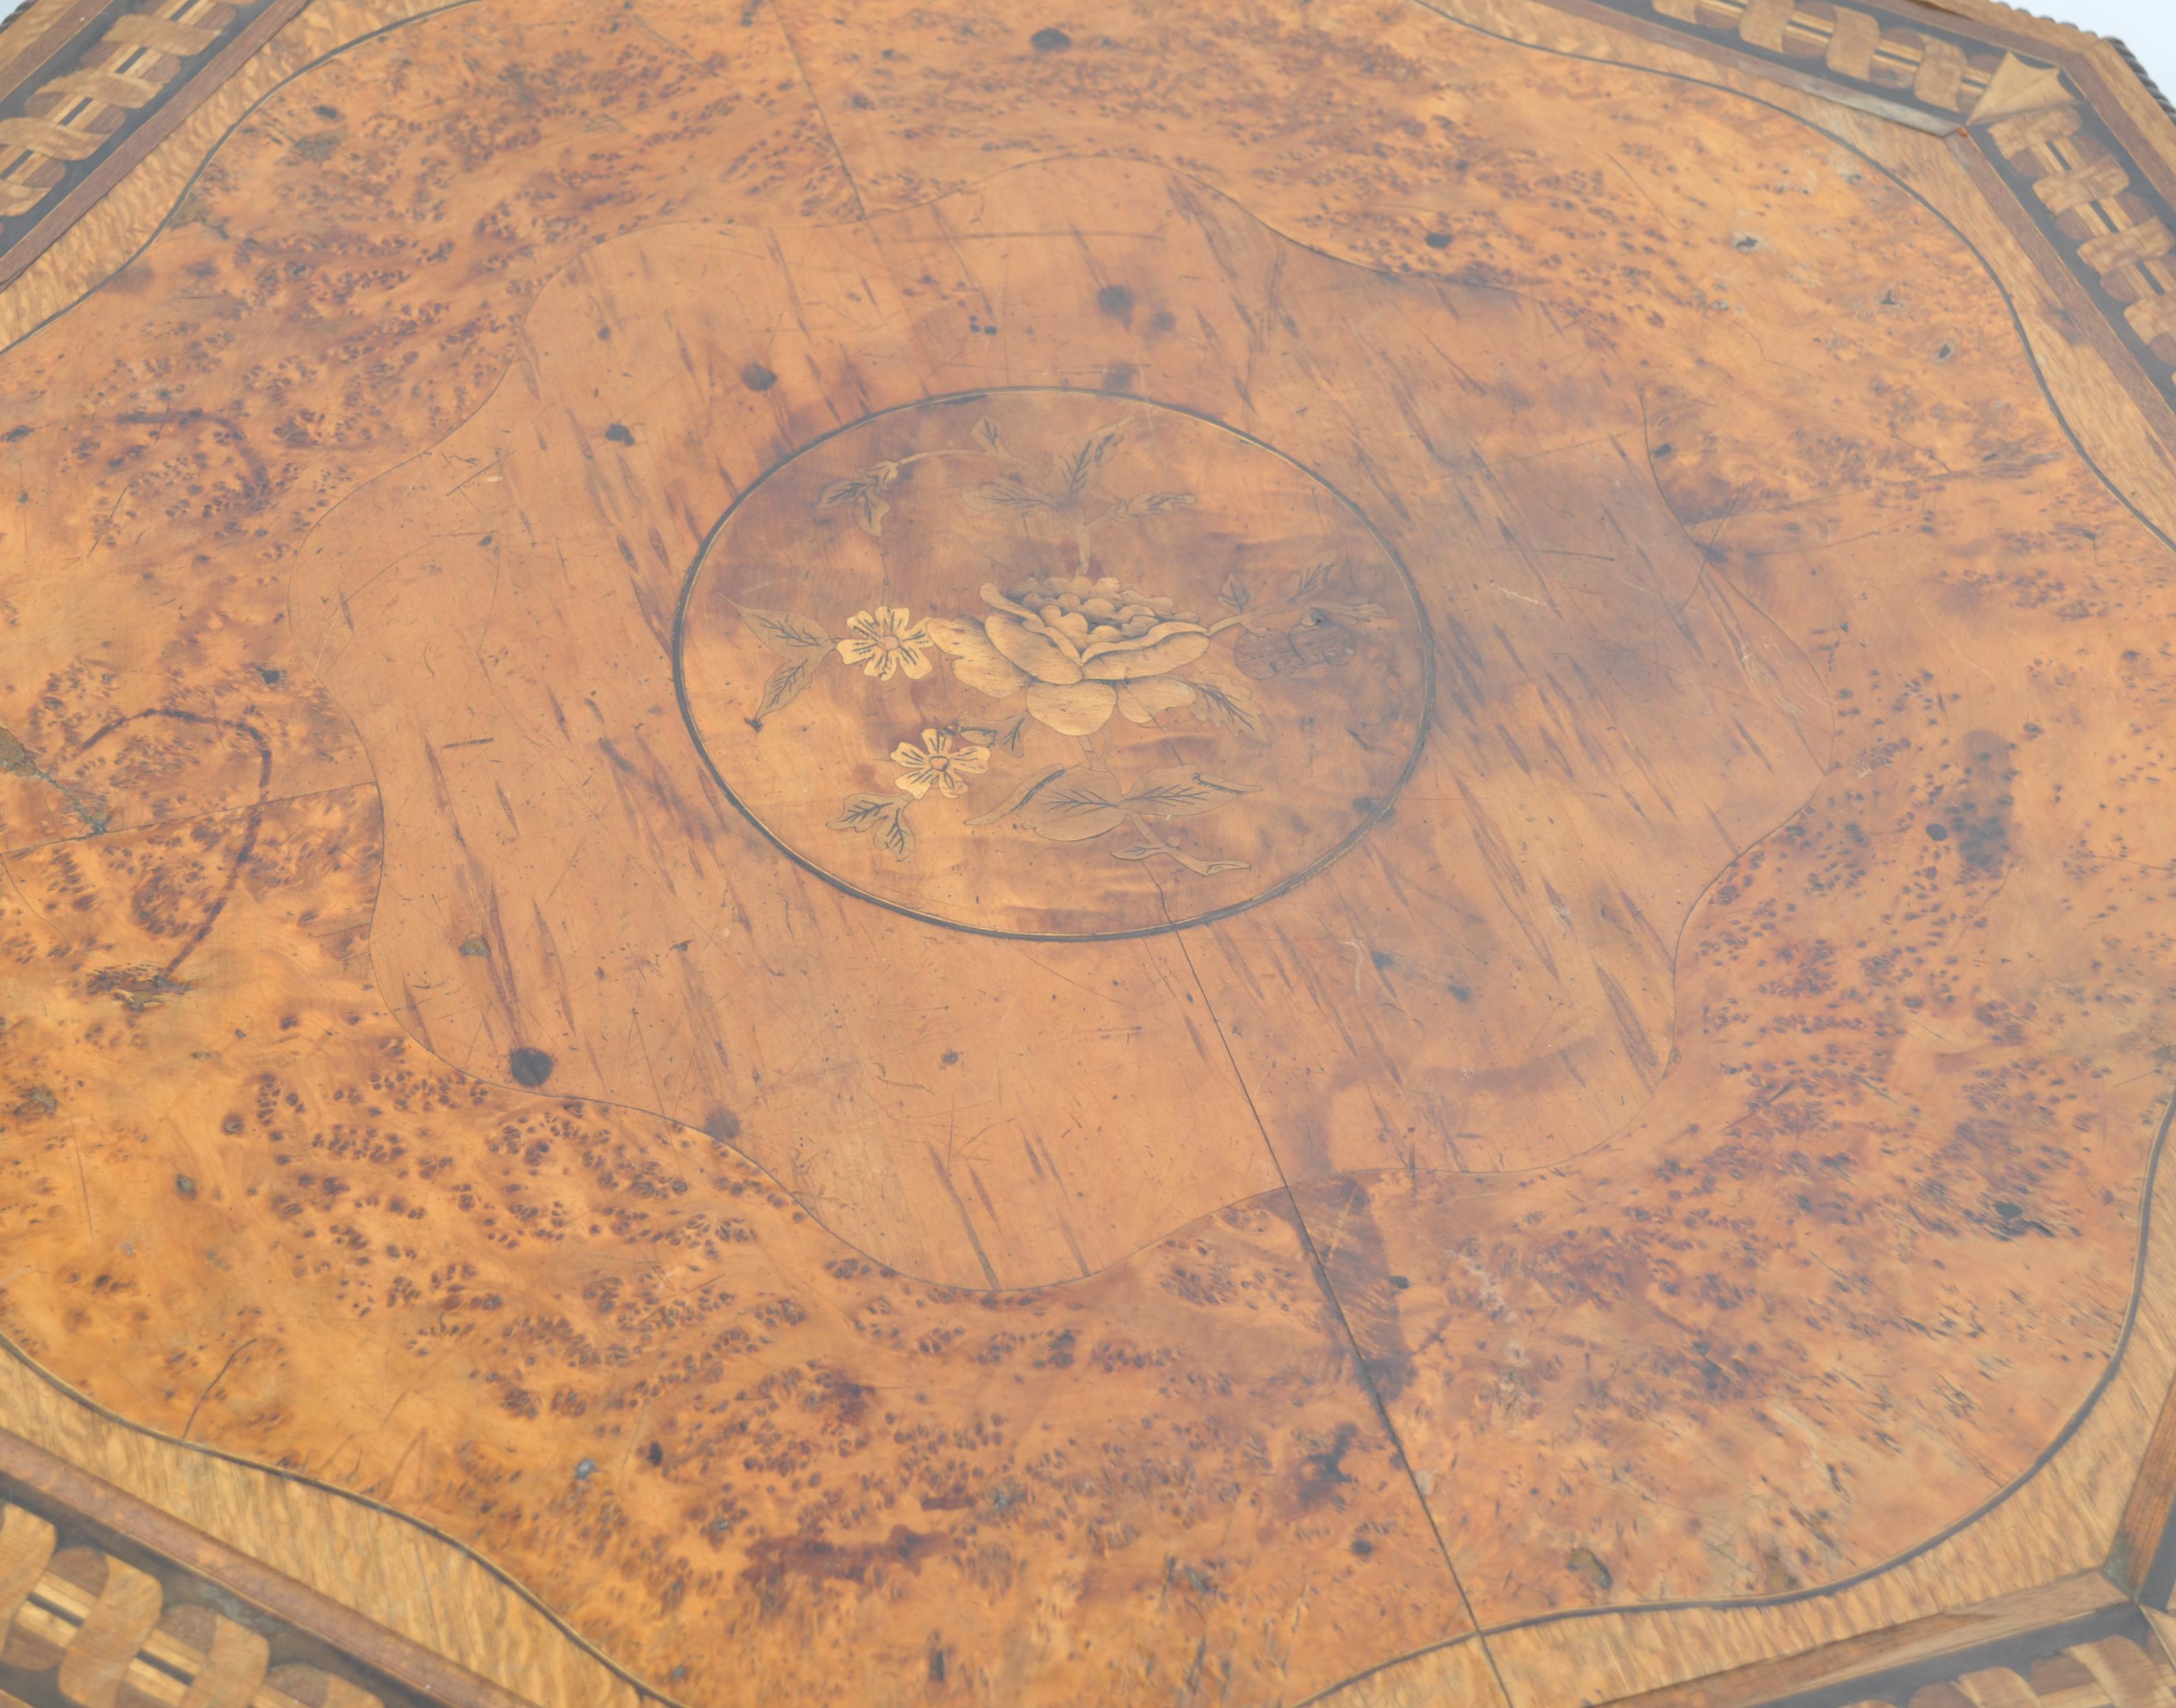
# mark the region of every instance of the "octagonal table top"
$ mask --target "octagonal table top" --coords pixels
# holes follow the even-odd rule
[[[1193,1704],[2165,1705],[2176,1451],[2176,1261],[2159,1183],[2176,1020],[2176,122],[2116,46],[1981,0],[1064,0],[1071,8],[900,0],[40,0],[0,38],[0,1689],[17,1701]]]

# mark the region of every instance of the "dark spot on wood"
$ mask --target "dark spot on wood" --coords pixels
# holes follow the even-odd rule
[[[1071,46],[1071,38],[1064,30],[1053,27],[1047,27],[1037,31],[1030,38],[1030,46],[1037,53],[1047,53],[1064,51]]]
[[[1936,351],[1934,359],[1938,362],[1948,362],[1956,353],[1956,347],[1953,343],[1945,342]]]
[[[585,1481],[592,1475],[596,1468],[594,1460],[585,1458],[578,1463],[574,1471],[574,1479]]]
[[[1355,1537],[1350,1544],[1350,1551],[1354,1554],[1363,1558],[1372,1555],[1374,1549],[1373,1543],[1366,1537]]]
[[[1352,1484],[1355,1480],[1342,1470],[1341,1461],[1357,1438],[1357,1427],[1349,1422],[1339,1424],[1329,1446],[1303,1457],[1300,1475],[1299,1504],[1303,1510],[1310,1510],[1324,1504],[1342,1505],[1341,1486]]]
[[[1134,306],[1134,297],[1130,289],[1122,285],[1108,285],[1098,291],[1096,298],[1098,307],[1103,314],[1124,324],[1130,325]]]
[[[764,364],[751,362],[741,370],[741,379],[747,389],[759,393],[771,389],[777,382],[778,376]]]
[[[257,672],[267,686],[278,684],[284,677],[284,672],[275,667],[258,665]]]
[[[652,1466],[661,1466],[664,1462],[664,1453],[661,1444],[654,1440],[648,1446],[646,1457]]]
[[[338,122],[343,116],[340,110],[329,105],[319,104],[313,108],[313,112],[320,117],[331,122]]]
[[[749,1563],[742,1574],[743,1580],[755,1586],[776,1585],[791,1575],[819,1581],[833,1580],[867,1583],[873,1568],[898,1564],[917,1571],[921,1563],[944,1548],[944,1540],[895,1524],[884,1542],[863,1544],[838,1544],[801,1535],[758,1539],[748,1548]]]
[[[1937,841],[1945,840],[1949,835],[1948,826],[1941,823],[1936,822],[1926,825],[1926,834],[1931,839]]]
[[[715,1145],[727,1145],[737,1138],[741,1130],[741,1122],[733,1112],[721,1107],[713,1107],[703,1118],[702,1129]]]
[[[951,1049],[944,1053],[940,1058],[941,1063],[946,1066],[955,1065],[960,1060],[960,1053],[957,1049]]]
[[[32,429],[25,425],[19,425],[8,431],[4,436],[5,441],[8,443],[16,443],[30,435]]]
[[[177,1193],[185,1197],[193,1197],[196,1191],[196,1184],[192,1178],[185,1174],[180,1174],[176,1177],[175,1183]]]
[[[2014,768],[2014,747],[2006,737],[1988,731],[1974,731],[1965,736],[1964,776],[1946,791],[1946,837],[1956,839],[1963,864],[1975,873],[1993,876],[2007,866],[2012,824]],[[1934,836],[1934,825],[1929,824],[1928,835]]]
[[[524,1046],[512,1049],[509,1059],[509,1072],[515,1082],[521,1086],[532,1089],[542,1085],[552,1074],[556,1064],[553,1057],[543,1051]]]
[[[1388,1283],[1393,1289],[1401,1291],[1408,1289],[1412,1284],[1406,1276],[1393,1274],[1387,1277]]]
[[[932,1648],[928,1662],[928,1677],[932,1683],[943,1683],[946,1677],[946,1652],[941,1648]]]
[[[1151,330],[1160,333],[1167,333],[1174,330],[1177,324],[1175,316],[1169,309],[1155,313],[1150,323]]]
[[[1427,246],[1439,251],[1449,248],[1454,240],[1450,232],[1438,231],[1427,233],[1423,240]]]
[[[1652,459],[1658,461],[1669,460],[1674,454],[1674,448],[1673,443],[1667,442],[1655,448],[1651,453]]]
[[[1395,1402],[1414,1379],[1414,1361],[1405,1338],[1397,1295],[1404,1290],[1391,1281],[1383,1237],[1364,1184],[1349,1180],[1325,1182],[1308,1189],[1310,1202],[1303,1207],[1308,1219],[1339,1230],[1336,1243],[1322,1254],[1331,1283],[1342,1298],[1348,1324],[1358,1344],[1364,1377],[1384,1402]]]
[[[622,444],[630,445],[634,442],[634,436],[629,429],[622,423],[614,422],[607,428],[605,436],[610,441]]]
[[[1760,247],[1760,241],[1757,237],[1749,234],[1742,234],[1733,240],[1733,247],[1740,253],[1749,253]]]
[[[1358,640],[1351,628],[1317,611],[1295,626],[1248,632],[1234,645],[1234,658],[1243,673],[1257,681],[1281,675],[1326,670],[1341,663],[1357,650]]]

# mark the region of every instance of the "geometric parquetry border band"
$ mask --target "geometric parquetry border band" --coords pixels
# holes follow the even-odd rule
[[[0,1428],[0,1708],[531,1708],[523,1699],[345,1607],[8,1431]]]
[[[1968,133],[2125,344],[2164,400],[2176,406],[2176,211],[2149,172],[2059,65],[1915,14],[1908,17],[1883,7],[1820,0],[1591,0],[1598,8],[1802,73]]]
[[[2176,410],[2176,216],[2159,173],[2124,142],[2064,63],[1913,10],[1838,0],[1548,0],[1700,45],[1703,51],[1810,78],[1970,143],[2167,403]],[[381,1632],[356,1634],[300,1595],[281,1616],[233,1594],[199,1558],[195,1566],[130,1534],[122,1505],[93,1506],[0,1466],[0,1707],[180,1701],[192,1689],[202,1708],[521,1708],[516,1698]],[[1645,1708],[2176,1708],[2176,1673],[2157,1625],[2176,1590],[2176,1526],[2166,1522],[2176,1471],[2165,1465],[2150,1479],[2154,1522],[2139,1531],[2141,1570],[2124,1560],[2048,1591],[2008,1627],[1977,1635],[1970,1608],[1909,1657],[1849,1644],[1736,1676],[1705,1678],[1633,1699]],[[0,75],[0,288],[209,90],[300,8],[300,0],[81,0],[32,63]],[[2176,1428],[2165,1418],[2155,1445],[2176,1460]]]
[[[7,28],[37,35],[30,52],[13,65],[0,53],[0,286],[16,275],[243,61],[302,8],[303,0],[79,0],[42,18],[41,31],[19,16]]]

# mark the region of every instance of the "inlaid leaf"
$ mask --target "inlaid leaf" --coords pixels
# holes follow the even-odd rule
[[[1065,501],[1077,501],[1093,483],[1106,458],[1122,436],[1122,427],[1115,425],[1095,431],[1070,451],[1060,454],[1054,461],[1056,493]]]
[[[846,797],[840,815],[829,822],[830,828],[871,835],[876,845],[902,863],[911,857],[915,842],[906,816],[907,799],[899,797],[859,792]]]
[[[1022,714],[1001,723],[957,722],[949,730],[968,743],[993,749],[1002,749],[1017,756],[1022,753],[1025,732],[1031,720],[1028,715]]]
[[[1122,500],[1113,505],[1108,513],[1112,519],[1135,520],[1163,514],[1176,509],[1191,506],[1196,502],[1194,495],[1187,492],[1156,492]]]
[[[819,622],[798,614],[736,605],[736,608],[768,647],[782,656],[793,660],[805,654],[828,651],[834,646],[834,639]]]
[[[1065,775],[1065,767],[1051,767],[1024,781],[995,809],[964,821],[970,825],[980,826],[995,823],[1020,810],[1040,791],[1056,780]]]
[[[1126,810],[1148,816],[1170,819],[1192,817],[1211,810],[1238,795],[1254,791],[1254,786],[1227,781],[1187,767],[1162,768],[1148,775],[1140,784],[1121,797],[1116,804]]]
[[[1220,601],[1236,612],[1244,612],[1253,602],[1253,594],[1248,585],[1235,574],[1228,576],[1219,592]]]
[[[840,815],[829,822],[829,827],[858,833],[868,831],[875,819],[898,806],[897,797],[869,793],[857,793],[846,797]]]
[[[759,726],[764,720],[798,697],[834,655],[828,647],[822,651],[805,653],[781,666],[767,680],[763,696],[751,721]]]
[[[980,512],[1008,512],[1021,513],[1052,508],[1049,499],[1016,478],[1007,476],[969,492],[964,500],[968,509]]]
[[[845,478],[826,487],[816,503],[819,510],[851,506],[859,525],[872,536],[881,536],[882,519],[891,506],[879,494],[879,481],[873,476]]]
[[[1337,560],[1329,560],[1316,564],[1297,574],[1288,601],[1293,603],[1301,602],[1327,588],[1341,568]]]
[[[972,438],[985,449],[993,453],[1001,453],[1003,449],[1001,436],[998,426],[991,417],[985,416],[978,420],[971,432]]]
[[[1115,858],[1129,861],[1140,861],[1159,857],[1169,857],[1189,871],[1201,876],[1213,876],[1226,872],[1248,869],[1250,862],[1233,860],[1202,860],[1168,844],[1144,841],[1112,851]]]
[[[1050,781],[1029,802],[1029,816],[1035,832],[1048,840],[1066,842],[1086,841],[1099,837],[1125,823],[1130,810],[1123,790],[1109,771],[1096,768],[1078,771]]]
[[[1204,672],[1184,679],[1195,692],[1192,704],[1195,717],[1214,727],[1225,730],[1254,745],[1267,745],[1270,740],[1270,724],[1257,698],[1248,686],[1210,672]]]
[[[873,827],[871,834],[879,847],[893,857],[896,862],[904,863],[911,857],[914,845],[913,835],[908,823],[904,802],[900,802],[889,814]]]

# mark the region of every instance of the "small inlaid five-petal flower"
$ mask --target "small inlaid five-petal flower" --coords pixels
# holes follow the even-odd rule
[[[907,608],[879,607],[873,611],[858,612],[847,623],[849,634],[836,644],[839,654],[849,665],[861,664],[866,675],[885,682],[899,672],[914,680],[927,675],[932,667],[933,642],[926,622],[911,623]]]
[[[895,780],[897,786],[917,799],[925,797],[933,786],[946,797],[956,797],[966,790],[969,778],[987,770],[990,757],[989,748],[962,743],[948,733],[925,729],[921,746],[902,742],[892,753],[892,762],[902,769]]]

